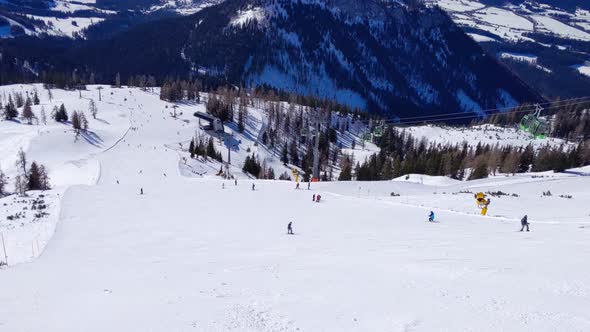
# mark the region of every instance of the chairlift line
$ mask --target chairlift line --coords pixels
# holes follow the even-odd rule
[[[454,113],[438,114],[409,117],[384,119],[381,123],[388,124],[421,123],[432,122],[437,122],[449,120],[473,118],[478,118],[482,116],[479,114],[472,114],[468,116],[464,115],[469,112],[458,112]],[[555,101],[536,104],[526,107],[529,108],[538,105],[552,105],[544,109],[551,109],[566,106],[580,104],[590,102],[590,96],[580,97]],[[480,113],[485,113],[485,115],[505,115],[515,113],[531,112],[531,109],[510,111],[508,112],[498,112],[490,114],[486,114],[495,111],[510,110],[516,107],[505,107],[503,108],[496,108],[481,110]],[[363,123],[369,123],[372,119],[366,120],[355,120]],[[440,118],[442,119],[428,120],[430,118]],[[413,120],[416,119],[415,121],[408,122],[404,120]],[[454,115],[463,115],[459,117],[454,117]],[[417,120],[418,119],[425,119],[423,120]],[[561,105],[554,105],[559,104]]]
[[[481,115],[477,114],[461,112],[462,113],[454,113],[461,116],[455,116],[447,117],[449,114],[434,115],[430,117],[434,117],[437,116],[441,118],[435,119],[429,119],[408,121],[404,121],[404,120],[413,118],[400,118],[399,120],[391,121],[384,121],[384,124],[402,125],[411,124],[425,124],[453,120],[470,119],[481,118]],[[516,110],[508,112],[495,113],[490,115],[506,115],[518,113],[530,113],[532,109],[528,108],[521,110]],[[549,107],[544,108],[545,110],[557,108],[565,106],[580,104],[590,102],[590,100],[586,101],[581,101],[564,105],[557,105]]]

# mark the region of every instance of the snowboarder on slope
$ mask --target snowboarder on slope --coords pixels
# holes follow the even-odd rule
[[[435,216],[433,211],[430,211],[429,217],[428,221],[429,219],[429,222],[434,222]]]
[[[144,188],[140,188],[140,195],[143,195],[144,194],[143,189]]]
[[[521,220],[521,224],[522,226],[520,231],[522,232],[526,226],[526,231],[529,232],[529,228],[528,217],[526,214]]]
[[[319,203],[321,198],[321,195],[318,194],[316,197],[316,202]]]
[[[292,224],[292,222],[289,222],[288,225],[287,229],[288,233],[289,234],[293,235]]]
[[[312,200],[314,203],[316,199],[316,195],[314,194],[313,194]]]
[[[310,183],[312,182],[308,181],[307,190],[310,190]]]
[[[252,187],[252,191],[256,190],[255,189],[255,185],[253,182]]]

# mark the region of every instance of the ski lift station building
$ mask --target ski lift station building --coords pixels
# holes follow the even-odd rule
[[[207,131],[220,132],[224,133],[224,127],[222,121],[218,118],[208,114],[201,112],[195,112],[193,115],[199,119],[199,124],[202,129]],[[202,120],[206,123],[205,124],[201,124],[201,120]]]

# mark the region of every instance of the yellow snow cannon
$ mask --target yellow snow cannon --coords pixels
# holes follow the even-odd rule
[[[481,210],[481,215],[486,215],[487,213],[488,207],[491,201],[490,200],[483,192],[479,192],[474,195],[477,205]]]
[[[292,170],[292,174],[295,178],[295,181],[298,182],[299,182],[299,173],[297,169],[293,168]]]

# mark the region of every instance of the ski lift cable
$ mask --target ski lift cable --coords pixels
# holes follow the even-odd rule
[[[590,95],[585,97],[581,97],[562,100],[529,105],[524,107],[531,108],[526,110],[526,112],[531,112],[536,105],[552,105],[549,107],[544,107],[544,109],[549,109],[557,107],[561,107],[589,102],[590,102]],[[398,123],[404,120],[423,119],[441,117],[451,116],[456,115],[463,115],[467,112],[455,112],[457,113],[436,114],[411,117],[383,119],[383,120],[376,119],[358,120],[356,121],[363,123],[367,123],[371,121],[387,123]],[[496,112],[495,114],[510,114],[514,112],[500,112],[503,110],[511,110],[517,107],[505,107],[503,108],[494,108],[482,110],[481,109],[480,113],[487,113]],[[482,114],[478,114],[474,116],[479,118]],[[553,105],[555,104],[562,104],[560,105]]]
[[[425,120],[417,120],[398,122],[392,122],[387,124],[399,125],[416,124],[425,124],[442,122],[451,120],[472,119],[477,119],[482,117],[478,114],[470,114],[472,115],[456,116],[448,118],[433,119]],[[532,110],[518,110],[518,111],[499,113],[496,115],[507,115],[519,113],[530,113]],[[545,109],[550,109],[549,107]]]
[[[480,114],[473,114],[467,115],[464,113],[459,113],[464,115],[462,116],[456,116],[437,119],[423,120],[401,121],[389,122],[385,124],[399,125],[414,124],[423,124],[453,120],[470,119],[470,118],[474,119],[482,117]],[[507,115],[519,113],[529,113],[534,110],[526,109],[528,110],[517,110],[509,112],[497,113],[493,115]],[[557,105],[559,106],[546,107],[542,110],[546,110],[556,108],[563,107],[563,105]],[[581,104],[586,102],[580,102],[576,103],[571,103],[567,105]]]
[[[419,123],[423,123],[438,122],[452,120],[460,119],[477,118],[481,118],[483,115],[475,113],[468,114],[470,113],[461,112],[449,117],[450,114],[446,115],[439,115],[437,119],[419,119],[413,120],[413,118],[404,118],[396,120],[390,121],[382,121],[383,124],[396,124]],[[493,115],[507,115],[519,113],[529,113],[535,110],[533,109],[524,109],[520,110],[516,110],[507,112],[494,113]],[[547,110],[562,107],[566,105],[557,105],[556,106],[546,107],[542,110]],[[568,106],[590,102],[590,101],[583,101],[575,103],[571,103],[567,104]],[[412,121],[403,121],[408,119]]]
[[[400,123],[406,121],[404,120],[425,119],[419,121],[429,121],[426,119],[433,118],[440,118],[443,120],[447,117],[451,116],[450,120],[456,115],[464,115],[469,112],[458,112],[452,113],[430,115],[418,116],[414,117],[396,118],[380,120],[374,120],[372,121],[383,123],[385,124],[390,123]],[[544,107],[545,110],[550,109],[584,103],[590,102],[590,100],[584,100],[576,102],[572,102],[574,99],[566,101],[569,103],[547,107]],[[526,107],[528,109],[505,112],[500,112],[484,115],[499,115],[534,111],[533,107],[537,105],[531,105]],[[503,109],[500,108],[496,109],[491,109],[479,111],[484,113]],[[359,122],[364,123],[368,123],[372,120],[358,120]],[[471,114],[474,118],[483,116],[481,114]],[[503,108],[506,109],[514,109],[515,107],[510,108]],[[589,96],[584,98],[590,98]],[[553,102],[549,104],[554,104]],[[565,100],[562,102],[566,102]]]
[[[526,111],[532,111],[534,107],[544,105],[551,105],[550,107],[545,107],[545,109],[567,106],[571,104],[578,104],[588,102],[590,102],[590,95],[585,97],[573,98],[565,100],[535,104],[523,106],[531,109]],[[455,113],[450,113],[435,115],[428,115],[412,117],[398,118],[398,120],[403,120],[424,118],[435,117],[439,117],[451,115],[459,115],[467,113],[465,112],[457,112]],[[485,113],[494,111],[511,110],[517,107],[506,107],[504,108],[496,108],[483,110],[479,111]],[[500,112],[495,114],[508,114],[512,112]],[[557,103],[566,103],[562,105],[552,105]],[[390,120],[395,121],[395,118]],[[368,120],[364,120],[365,122]]]

